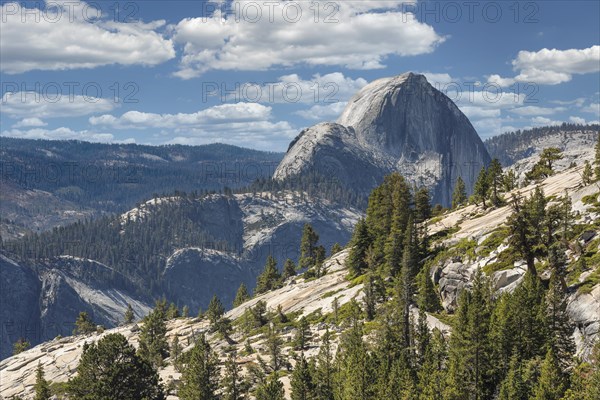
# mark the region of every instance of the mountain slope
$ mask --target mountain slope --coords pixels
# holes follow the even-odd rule
[[[424,76],[411,73],[407,73],[396,77],[377,80],[366,86],[351,99],[337,122],[320,124],[305,130],[294,140],[274,174],[274,179],[281,181],[292,179],[296,176],[311,173],[321,175],[366,196],[389,173],[397,171],[419,186],[432,187],[433,201],[449,205],[454,181],[461,175],[470,191],[481,167],[489,163],[490,158],[481,140],[467,118],[449,98],[429,84]]]

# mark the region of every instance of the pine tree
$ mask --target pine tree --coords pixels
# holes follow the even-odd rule
[[[507,376],[502,383],[500,387],[499,400],[527,400],[529,397],[527,385],[524,381],[523,378],[524,373],[520,358],[516,352],[514,352],[510,360],[510,364]]]
[[[363,288],[364,295],[363,299],[365,312],[367,321],[372,321],[375,317],[377,298],[375,286],[374,282],[374,278],[370,273],[368,278]]]
[[[170,357],[172,361],[172,363],[176,370],[177,370],[181,369],[179,368],[180,364],[179,363],[181,354],[183,349],[179,342],[179,339],[177,334],[176,334],[173,339],[171,343],[170,350]]]
[[[486,199],[488,194],[489,188],[489,181],[486,169],[485,167],[482,167],[479,174],[474,186],[474,196],[476,204],[481,201],[484,209],[487,208],[486,203]]]
[[[36,371],[36,381],[34,387],[35,395],[34,400],[49,400],[51,396],[51,393],[49,384],[46,380],[44,376],[44,369],[39,361]]]
[[[584,163],[584,168],[582,172],[582,181],[584,185],[589,185],[593,180],[593,175],[594,175],[592,167],[589,161],[587,159]]]
[[[218,322],[223,316],[225,312],[224,306],[222,304],[219,298],[215,295],[213,295],[207,309],[206,314],[212,327],[215,328]]]
[[[13,347],[13,355],[16,355],[24,351],[25,351],[31,347],[30,342],[23,338],[19,338],[14,344]]]
[[[467,198],[466,187],[465,183],[461,177],[458,177],[455,185],[452,197],[452,208],[455,209],[459,207],[467,202]]]
[[[540,159],[526,175],[527,180],[531,180],[538,181],[542,179],[546,178],[554,174],[553,166],[555,161],[559,161],[563,158],[561,150],[558,148],[554,148],[545,148],[540,155]]]
[[[494,206],[498,206],[503,202],[499,194],[502,186],[503,180],[503,170],[501,165],[498,159],[494,158],[491,163],[487,171],[487,176],[489,180],[489,183],[491,194],[490,200]]]
[[[420,309],[429,312],[440,312],[442,308],[440,300],[430,276],[429,268],[425,266],[421,270],[418,275],[418,279],[417,283],[418,289],[417,304]]]
[[[314,386],[313,379],[309,365],[305,358],[303,352],[297,362],[290,379],[291,391],[291,400],[310,400],[314,398]]]
[[[277,268],[277,262],[272,255],[269,255],[266,262],[265,267],[262,273],[257,279],[257,285],[254,291],[255,294],[260,294],[265,292],[276,288],[280,286],[281,280],[281,276]]]
[[[516,188],[517,188],[518,184],[518,179],[517,175],[514,170],[510,169],[504,174],[503,185],[504,191],[507,192],[511,191]]]
[[[225,372],[222,383],[223,391],[222,400],[242,400],[247,398],[247,394],[249,389],[249,385],[242,375],[240,366],[236,363],[236,354],[229,354],[224,366],[225,368]]]
[[[283,384],[279,381],[277,372],[272,372],[268,378],[265,383],[259,386],[256,391],[256,400],[285,400],[285,394]]]
[[[273,326],[269,326],[266,339],[266,344],[271,361],[271,367],[274,372],[277,372],[282,367],[283,361],[281,350],[283,343],[279,333]]]
[[[416,223],[420,223],[430,218],[432,211],[430,200],[429,190],[424,187],[418,190],[415,194],[415,204],[414,217]]]
[[[127,308],[124,314],[124,322],[125,324],[129,324],[133,322],[135,318],[134,312],[132,307],[130,303],[128,303],[127,306]]]
[[[93,321],[89,316],[87,312],[80,312],[78,317],[75,323],[76,327],[73,332],[74,335],[88,334],[96,331],[96,325]]]
[[[95,343],[84,345],[82,355],[77,368],[77,375],[68,381],[67,390],[71,398],[82,400],[110,399],[131,400],[145,399],[150,400],[164,400],[165,396],[156,369],[148,362],[137,355],[134,347],[128,343],[126,338],[120,334],[108,334]]]
[[[574,329],[567,312],[567,295],[565,292],[565,286],[561,279],[557,274],[553,274],[550,281],[550,285],[545,297],[546,309],[546,320],[548,324],[547,328],[552,349],[561,370],[566,371],[572,364],[575,351],[575,345],[572,338],[572,334]]]
[[[417,390],[419,394],[418,400],[442,400],[445,383],[445,369],[447,354],[447,346],[442,332],[435,328],[432,333],[430,344],[425,353],[424,361],[422,367],[418,372],[418,385]]]
[[[303,315],[299,322],[295,336],[294,340],[296,349],[303,351],[307,349],[307,345],[309,340],[310,340],[311,336],[310,326],[307,319]]]
[[[300,248],[299,269],[306,269],[314,267],[316,262],[315,256],[315,250],[319,239],[319,235],[318,235],[310,224],[305,224],[303,230]]]
[[[321,346],[317,356],[318,362],[314,377],[316,394],[315,396],[316,400],[333,400],[334,376],[335,371],[334,366],[333,351],[331,341],[331,334],[327,326],[326,330],[321,339]]]
[[[189,307],[186,305],[184,305],[182,309],[182,315],[184,318],[188,318],[189,316]]]
[[[167,321],[168,320],[174,319],[180,317],[180,313],[178,307],[173,303],[172,302],[167,310],[166,317]]]
[[[285,263],[284,265],[283,272],[283,279],[286,280],[291,277],[296,275],[296,266],[292,260],[288,258]]]
[[[143,321],[143,326],[140,332],[138,354],[145,360],[157,367],[162,366],[164,358],[167,356],[169,347],[166,338],[165,309],[164,302],[158,301],[153,311],[146,316]]]
[[[342,251],[343,250],[342,246],[338,243],[336,243],[338,242],[334,243],[330,251],[330,253],[332,256]]]
[[[213,352],[205,336],[203,334],[188,355],[188,361],[183,370],[180,387],[178,391],[178,395],[181,400],[215,400],[219,398],[215,393],[218,387],[219,372],[218,359],[217,355]]]
[[[350,244],[351,249],[348,258],[347,265],[353,275],[358,276],[362,274],[367,267],[366,259],[367,251],[370,245],[370,239],[367,225],[365,220],[360,220],[357,224],[354,231],[353,237]]]
[[[250,298],[246,285],[243,283],[241,283],[236,293],[235,300],[234,298],[233,305],[235,307],[237,307],[249,300]]]
[[[539,378],[537,384],[534,389],[532,400],[557,400],[561,399],[566,389],[564,378],[560,369],[558,362],[552,349],[550,348],[547,352],[543,363],[542,364]]]

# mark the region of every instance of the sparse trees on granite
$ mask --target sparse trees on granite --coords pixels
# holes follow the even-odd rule
[[[235,307],[237,307],[249,300],[250,298],[246,285],[243,283],[241,283],[236,293],[235,300],[234,298],[233,305]]]
[[[44,375],[44,369],[39,361],[36,371],[36,381],[34,387],[35,395],[33,400],[49,400],[51,396],[50,386]]]
[[[191,350],[181,378],[181,384],[177,394],[181,400],[214,400],[218,399],[216,392],[218,388],[219,380],[219,363],[217,355],[215,354],[204,335],[202,335]]]
[[[96,331],[96,325],[91,318],[87,312],[80,312],[78,317],[75,323],[75,328],[73,332],[74,335],[87,334],[91,333]]]
[[[455,185],[452,197],[452,208],[455,209],[462,205],[466,204],[467,200],[466,186],[462,178],[458,177]]]
[[[168,343],[166,337],[166,326],[165,322],[166,314],[164,301],[158,301],[154,309],[143,319],[143,326],[140,332],[138,354],[145,360],[149,362],[156,367],[162,366],[164,358],[168,355]]]
[[[277,262],[272,255],[269,255],[266,262],[264,269],[257,279],[257,285],[254,291],[255,294],[260,294],[273,289],[278,288],[281,284],[281,276],[277,268]]]
[[[124,314],[124,322],[125,324],[129,324],[133,322],[135,318],[134,312],[132,307],[130,303],[128,303],[127,306],[127,308]]]

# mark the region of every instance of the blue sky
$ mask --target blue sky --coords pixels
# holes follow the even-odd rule
[[[0,47],[1,94],[0,131],[2,136],[159,144],[198,144],[221,142],[259,149],[282,151],[301,129],[322,121],[334,121],[350,97],[371,80],[411,71],[424,73],[430,82],[450,96],[469,117],[482,138],[517,129],[568,122],[596,124],[600,117],[600,1],[479,2],[377,1],[332,2],[249,0],[212,3],[200,1],[112,1],[90,2],[69,1],[1,2]]]

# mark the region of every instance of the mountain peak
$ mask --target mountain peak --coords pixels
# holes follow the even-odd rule
[[[489,163],[490,158],[481,140],[468,119],[448,97],[433,87],[423,75],[408,72],[397,76],[375,80],[364,87],[350,100],[335,124],[319,125],[309,128],[296,138],[275,173],[274,178],[281,180],[292,175],[310,171],[335,178],[356,192],[367,195],[374,186],[387,174],[397,171],[418,186],[431,187],[434,201],[449,205],[454,184],[459,175],[466,182],[467,188],[471,189],[481,167]]]

